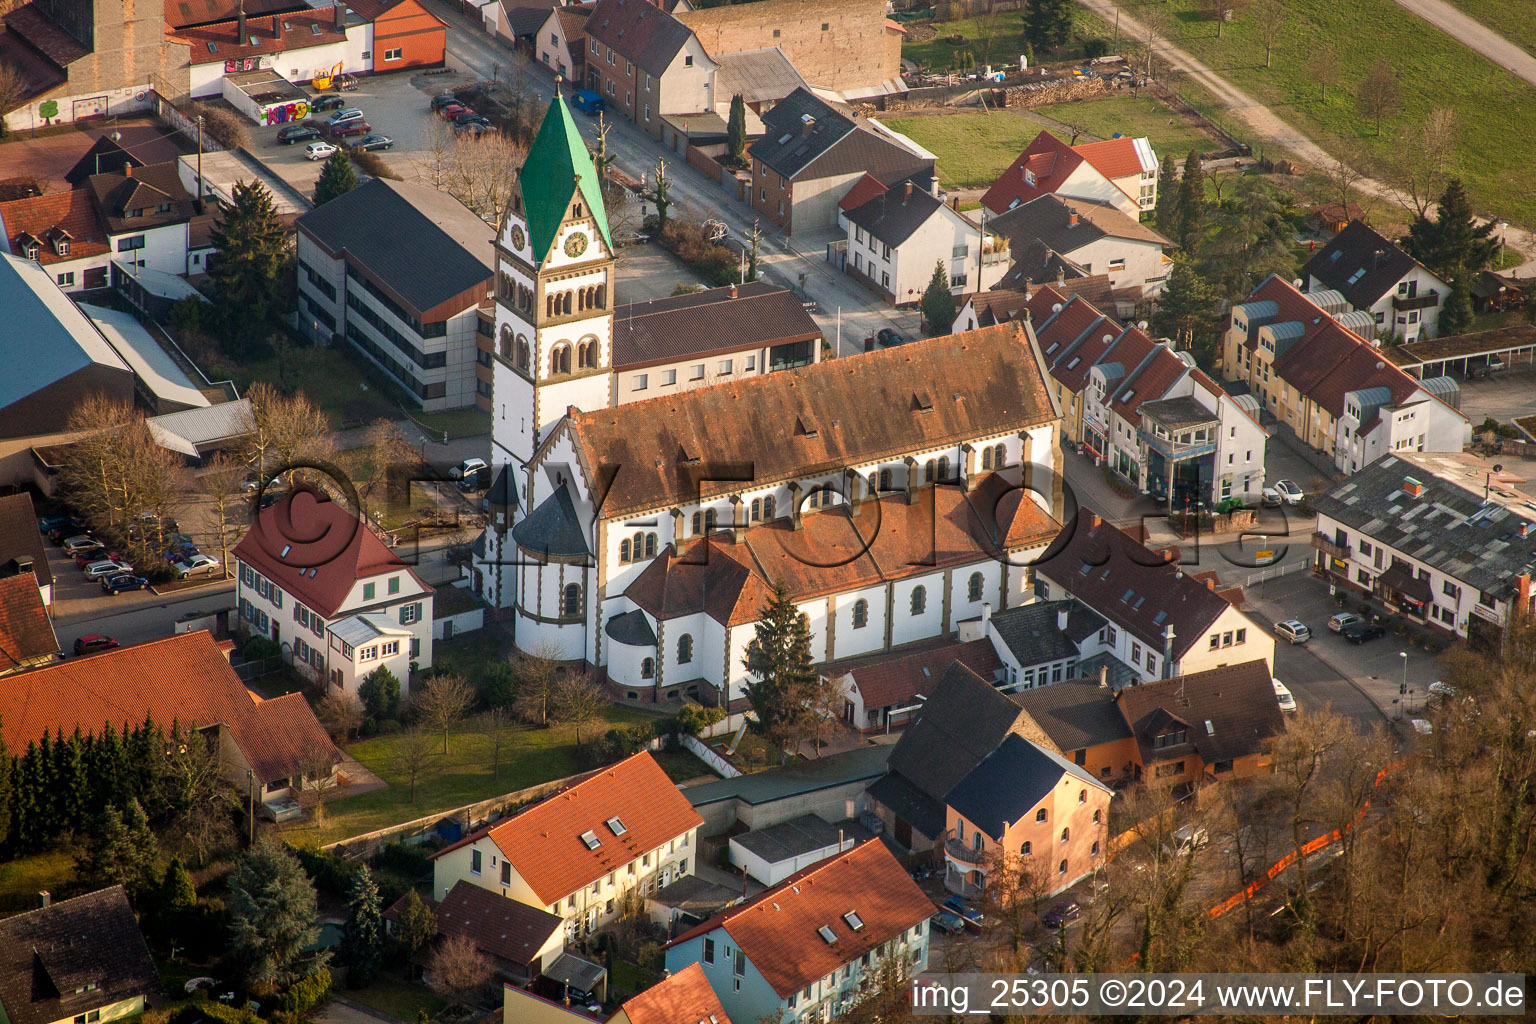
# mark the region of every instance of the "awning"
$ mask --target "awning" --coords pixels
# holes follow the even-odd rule
[[[1411,570],[1399,565],[1392,565],[1378,577],[1378,584],[1385,589],[1391,590],[1399,597],[1419,605],[1424,605],[1430,602],[1433,596],[1429,582],[1418,578]]]

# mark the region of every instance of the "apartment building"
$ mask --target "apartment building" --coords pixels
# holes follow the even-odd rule
[[[610,110],[618,110],[653,137],[661,140],[665,115],[715,113],[715,77],[718,66],[692,31],[682,21],[651,0],[600,0],[585,22],[587,87],[601,94]]]
[[[1384,338],[1392,336],[1406,343],[1437,336],[1439,311],[1450,287],[1396,244],[1359,220],[1353,220],[1306,263],[1301,272],[1309,291],[1334,290],[1342,294],[1352,309],[1368,313],[1374,321],[1376,334]]]
[[[1158,160],[1146,138],[1121,138],[1075,146],[1063,142],[1048,131],[1041,131],[983,195],[982,205],[997,215],[1046,195],[1077,199],[1110,206],[1134,220],[1156,206]]]

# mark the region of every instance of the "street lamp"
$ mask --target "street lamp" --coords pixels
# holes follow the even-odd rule
[[[1401,677],[1397,719],[1400,721],[1403,716],[1403,705],[1406,699],[1407,692],[1406,681],[1407,655],[1405,651],[1398,651],[1398,657],[1400,658],[1402,669],[1402,677]]]
[[[1486,505],[1489,501],[1491,490],[1491,479],[1492,475],[1502,472],[1503,468],[1501,464],[1495,464],[1491,467],[1491,471],[1485,474],[1485,489],[1484,504]]]

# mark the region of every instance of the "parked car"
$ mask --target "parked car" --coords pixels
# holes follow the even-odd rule
[[[72,528],[83,529],[84,525],[80,523],[74,517],[66,515],[39,517],[39,531],[44,534],[48,534],[54,531]]]
[[[89,530],[84,524],[77,521],[72,520],[62,525],[57,526],[47,531],[47,535],[50,541],[57,545],[61,545],[69,538],[82,534],[88,534]]]
[[[1285,713],[1294,713],[1297,709],[1297,704],[1292,693],[1286,685],[1276,678],[1272,678],[1273,687],[1280,710]]]
[[[119,643],[111,637],[101,634],[86,634],[75,640],[73,647],[76,656],[119,647]]]
[[[390,136],[374,133],[366,135],[353,144],[354,148],[363,151],[388,150],[393,147],[394,141]]]
[[[148,587],[148,580],[144,577],[135,575],[131,573],[122,573],[101,579],[100,585],[103,591],[114,596],[119,593],[125,591],[144,589]]]
[[[1066,901],[1055,905],[1041,917],[1042,924],[1048,928],[1057,929],[1063,928],[1067,923],[1080,917],[1081,911],[1079,904],[1074,901]]]
[[[344,122],[332,127],[330,132],[334,138],[343,138],[358,135],[365,135],[372,132],[372,125],[363,119]]]
[[[321,134],[318,128],[301,123],[299,124],[290,124],[280,128],[276,136],[278,142],[285,145],[290,145],[296,142],[319,138]]]
[[[984,914],[968,901],[958,896],[949,896],[942,905],[944,909],[960,917],[968,927],[979,930],[984,921]]]
[[[965,927],[963,920],[954,914],[947,911],[941,911],[932,918],[932,926],[942,932],[952,934],[962,932]]]
[[[1301,488],[1293,481],[1286,479],[1282,479],[1275,482],[1275,489],[1280,495],[1285,504],[1299,505],[1305,496]]]
[[[345,99],[338,95],[330,95],[315,98],[310,104],[311,111],[319,113],[329,110],[345,108]]]
[[[460,478],[458,484],[461,491],[470,492],[488,487],[490,483],[490,467],[481,467],[471,471]]]
[[[1362,622],[1347,627],[1341,631],[1341,635],[1352,644],[1360,645],[1370,640],[1379,638],[1385,635],[1385,629],[1381,626]]]
[[[1333,615],[1328,621],[1329,630],[1338,634],[1348,627],[1365,623],[1365,619],[1355,613],[1341,612]]]
[[[474,119],[461,123],[453,124],[453,131],[460,136],[478,139],[482,135],[495,130],[491,125]]]
[[[435,97],[430,102],[429,108],[433,113],[438,112],[450,105],[458,105],[458,100],[450,93],[446,93]]]
[[[467,458],[449,471],[450,478],[457,480],[479,469],[486,468],[488,464],[481,458]]]
[[[270,489],[263,492],[259,501],[259,508],[266,509],[276,504],[288,496],[286,490],[278,489]]]
[[[571,100],[573,106],[583,113],[592,116],[605,109],[605,101],[599,93],[593,90],[581,90],[574,94]]]
[[[467,113],[473,113],[472,109],[456,101],[438,109],[437,114],[446,121],[453,122],[460,114]]]
[[[1310,640],[1312,635],[1309,628],[1298,620],[1293,619],[1281,621],[1275,624],[1274,628],[1275,634],[1293,644],[1300,644]]]
[[[96,580],[115,575],[133,572],[134,566],[129,563],[115,559],[105,559],[89,563],[83,567],[86,578]]]
[[[1275,488],[1266,486],[1261,489],[1261,499],[1263,507],[1279,507],[1282,503],[1282,499],[1280,494]]]
[[[476,113],[471,110],[465,109],[456,115],[453,119],[455,124],[480,123],[488,126],[492,123],[489,118]]]
[[[339,111],[331,116],[326,122],[328,127],[333,129],[338,125],[354,121],[364,120],[364,113],[358,108],[348,108]]]
[[[325,159],[338,151],[338,146],[324,141],[311,142],[306,148],[305,155],[308,160],[315,161]]]
[[[1174,831],[1169,842],[1163,849],[1168,856],[1181,856],[1192,853],[1206,845],[1209,840],[1208,831],[1204,828],[1189,825],[1185,825]]]
[[[1410,720],[1411,727],[1420,735],[1433,735],[1433,724],[1425,719],[1415,718]]]
[[[182,579],[199,575],[212,575],[220,569],[220,563],[218,559],[206,554],[196,553],[172,563],[171,567],[178,577]]]
[[[74,555],[80,552],[97,549],[101,547],[100,541],[93,535],[86,533],[71,536],[62,541],[61,545],[66,554]]]
[[[881,328],[876,335],[876,339],[879,345],[883,347],[897,346],[903,344],[905,340],[901,334],[892,328]]]

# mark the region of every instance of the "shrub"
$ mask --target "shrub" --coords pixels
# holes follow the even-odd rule
[[[683,282],[676,285],[673,290],[672,295],[677,296],[700,293],[703,289],[699,284],[691,282]]]
[[[1084,41],[1083,48],[1085,58],[1092,59],[1103,57],[1109,54],[1109,43],[1101,37],[1090,37]]]
[[[387,719],[379,722],[377,730],[380,735],[389,735],[399,733],[402,727],[400,722],[395,719]]]
[[[244,1008],[238,1008],[213,1000],[185,1005],[172,1012],[165,1024],[198,1024],[202,1021],[211,1021],[215,1024],[261,1024],[260,1019],[254,1012]]]
[[[318,971],[304,978],[292,985],[280,995],[278,1002],[278,1011],[298,1017],[302,1017],[327,998],[331,991],[332,979],[329,969],[322,968]]]
[[[431,869],[430,852],[421,846],[392,842],[384,845],[371,863],[374,868],[395,870],[410,877],[421,878]]]
[[[281,656],[281,648],[279,644],[263,636],[252,636],[244,645],[242,653],[247,660],[256,661],[265,661]]]
[[[354,877],[358,869],[358,865],[334,853],[290,846],[289,850],[295,855],[306,872],[314,882],[317,888],[343,899],[347,896]]]
[[[689,704],[681,708],[673,721],[674,730],[678,735],[698,736],[703,729],[726,718],[726,713],[723,709],[716,707],[707,708],[696,704]]]
[[[243,116],[231,109],[200,103],[193,106],[193,116],[201,115],[204,120],[203,126],[205,133],[226,149],[244,148],[250,144],[250,136],[248,127]]]
[[[351,149],[348,154],[352,162],[358,170],[372,177],[394,180],[400,180],[400,176],[392,170],[384,160],[376,153],[359,149]]]
[[[703,225],[683,221],[672,216],[658,236],[659,243],[676,255],[713,285],[719,286],[740,281],[738,259],[730,250],[711,241]]]

